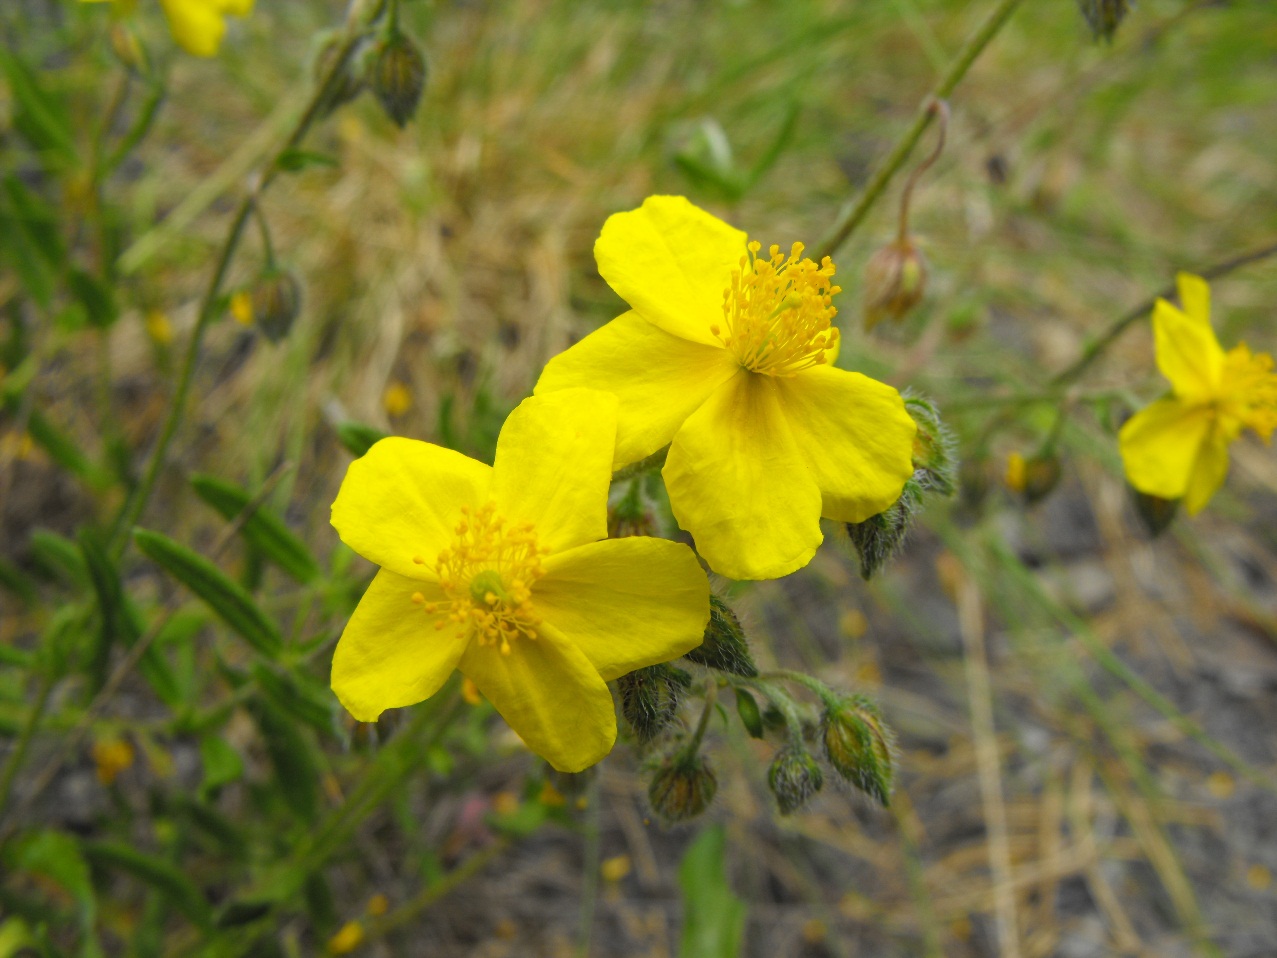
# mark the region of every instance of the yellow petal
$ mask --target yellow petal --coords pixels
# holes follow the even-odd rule
[[[426,602],[443,601],[443,592],[437,585],[406,578],[383,569],[373,580],[345,628],[334,652],[331,682],[336,697],[358,721],[374,722],[383,710],[418,703],[436,693],[456,667],[466,645],[453,629],[435,630],[435,618],[424,611],[421,604],[413,602],[413,593],[420,593]]]
[[[615,710],[608,687],[584,654],[565,638],[543,623],[536,639],[521,638],[513,643],[510,654],[502,654],[497,646],[472,643],[461,659],[460,667],[530,749],[562,772],[579,772],[606,756],[616,740]]]
[[[218,10],[225,14],[239,17],[243,17],[249,15],[253,9],[254,0],[215,0]]]
[[[678,196],[650,196],[639,209],[609,216],[594,247],[600,274],[621,297],[643,317],[673,335],[708,345],[717,345],[709,326],[722,323],[723,296],[730,283],[731,271],[739,267],[740,259],[746,255],[747,235]]]
[[[1154,310],[1153,321],[1157,365],[1163,374],[1172,384],[1176,395],[1185,399],[1204,399],[1211,396],[1217,391],[1224,359],[1222,350],[1206,317],[1186,314],[1165,300],[1158,299]],[[1194,309],[1200,308],[1200,303],[1196,303]]]
[[[491,468],[449,449],[419,441],[391,436],[376,443],[365,456],[352,462],[332,507],[331,521],[343,541],[362,556],[399,574],[417,579],[436,580],[435,566],[438,553],[452,543],[463,506],[477,507],[486,500],[491,482]]]
[[[860,522],[885,510],[899,498],[906,480],[913,474],[912,451],[916,425],[906,411],[900,394],[893,388],[857,373],[819,365],[777,382],[786,420],[800,453],[822,494],[822,516],[844,522]]]
[[[508,417],[498,438],[493,475],[493,496],[499,512],[511,520],[533,523],[539,545],[555,552],[607,537],[607,500],[611,480],[616,426],[616,398],[609,393],[576,388],[526,398]]]
[[[1122,428],[1119,434],[1119,445],[1128,482],[1140,492],[1166,499],[1179,499],[1185,495],[1191,474],[1201,446],[1211,425],[1211,414],[1208,408],[1190,406],[1175,398],[1164,398],[1153,403],[1133,416]]]
[[[175,40],[188,52],[196,56],[211,57],[217,53],[226,30],[224,19],[217,7],[206,0],[161,0],[161,5],[169,22],[171,32]]]
[[[699,553],[717,573],[736,579],[759,579],[780,577],[808,564],[823,539],[820,529],[821,494],[792,438],[779,398],[780,385],[774,377],[750,374],[734,377],[717,389],[687,421],[674,438],[663,473],[674,514],[681,527],[693,535]]]
[[[681,424],[716,387],[741,370],[738,363],[726,348],[695,343],[668,333],[629,310],[549,361],[534,390],[539,395],[575,386],[607,390],[619,399],[616,448],[613,465],[617,468],[644,458],[668,444]]]
[[[1210,294],[1208,282],[1197,275],[1181,272],[1176,276],[1178,296],[1183,312],[1192,320],[1201,325],[1210,326]]]
[[[545,559],[546,576],[535,584],[533,602],[539,615],[579,648],[606,681],[643,667],[677,658],[701,643],[709,614],[708,579],[688,546],[661,539],[632,537],[591,543]]]
[[[1204,441],[1200,444],[1191,472],[1184,497],[1185,508],[1189,515],[1194,515],[1201,511],[1224,482],[1229,468],[1228,440],[1222,429],[1217,426],[1210,430]]]

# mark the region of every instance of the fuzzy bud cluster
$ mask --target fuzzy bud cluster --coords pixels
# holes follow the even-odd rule
[[[373,93],[389,118],[400,128],[405,127],[416,111],[426,84],[426,65],[423,55],[413,40],[399,31],[395,31],[381,43],[373,59],[369,80]]]
[[[788,815],[802,808],[823,786],[824,776],[820,766],[812,755],[800,744],[790,743],[777,752],[768,771],[768,785],[774,796],[781,814]]]
[[[686,658],[703,666],[724,672],[749,678],[756,677],[758,672],[739,621],[732,609],[718,595],[710,594],[710,616],[701,645],[684,654]]]
[[[675,721],[682,692],[691,684],[690,676],[682,670],[666,664],[658,664],[623,675],[617,680],[620,696],[622,713],[633,731],[639,743],[645,745],[653,741]]]
[[[706,810],[716,794],[718,783],[707,758],[696,752],[691,753],[681,750],[668,758],[657,770],[650,783],[648,794],[653,810],[665,821],[671,824],[689,820],[698,816]]]

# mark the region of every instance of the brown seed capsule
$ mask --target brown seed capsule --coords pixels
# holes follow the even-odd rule
[[[687,755],[680,752],[667,760],[657,771],[650,784],[648,794],[653,809],[661,818],[670,823],[685,821],[696,817],[703,813],[712,801],[717,789],[717,780],[706,759],[699,754]]]
[[[1116,31],[1130,10],[1131,5],[1130,0],[1078,0],[1080,10],[1091,29],[1095,39],[1111,41]]]
[[[894,241],[879,249],[870,259],[865,268],[863,304],[866,329],[871,329],[883,319],[902,320],[921,300],[925,291],[927,270],[925,258],[908,237]]]
[[[371,81],[373,91],[389,118],[402,129],[414,115],[422,95],[426,80],[426,66],[424,58],[414,42],[404,34],[396,32],[384,41],[372,66]]]
[[[251,291],[251,315],[261,331],[273,342],[279,342],[287,336],[300,311],[301,301],[301,286],[290,272],[280,269],[270,269],[263,273]]]

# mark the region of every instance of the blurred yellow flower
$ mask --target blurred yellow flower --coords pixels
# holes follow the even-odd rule
[[[787,257],[774,245],[764,257],[745,234],[679,197],[651,196],[638,209],[609,217],[594,248],[600,274],[632,308],[549,362],[535,390],[539,396],[572,386],[605,389],[620,401],[615,467],[635,462],[671,444],[663,473],[675,518],[695,538],[697,549],[715,571],[738,580],[783,576],[807,564],[822,541],[819,517],[859,523],[894,504],[911,472],[914,425],[897,390],[854,372],[833,368],[840,339],[833,320],[834,264],[801,258],[803,246],[795,243]]]
[[[1228,446],[1247,427],[1268,442],[1277,423],[1277,380],[1270,355],[1252,353],[1244,343],[1224,353],[1211,327],[1209,286],[1202,278],[1182,273],[1177,277],[1181,309],[1159,298],[1153,313],[1156,358],[1159,369],[1172,385],[1171,393],[1137,413],[1120,429],[1119,442],[1127,478],[1137,491],[1164,499],[1182,499],[1189,514],[1200,512],[1223,482],[1229,469]]]
[[[253,0],[158,0],[168,20],[171,33],[180,46],[192,54],[204,57],[213,57],[218,51],[226,31],[225,17],[230,16],[243,17],[252,12]],[[117,7],[133,6],[132,0],[113,0]],[[107,0],[81,0],[81,2],[107,2]]]
[[[401,382],[395,380],[388,384],[383,393],[383,406],[388,416],[395,417],[401,416],[411,409],[413,403],[411,391]]]
[[[98,740],[93,744],[91,752],[96,768],[97,777],[102,784],[108,786],[114,783],[117,777],[133,765],[135,758],[134,750],[128,741],[113,738]]]
[[[251,294],[247,291],[241,290],[231,295],[229,306],[233,318],[242,325],[251,326],[254,320],[254,314]]]
[[[683,544],[641,537],[607,540],[607,502],[616,429],[616,402],[605,393],[577,389],[525,400],[505,421],[492,467],[432,444],[400,438],[384,438],[351,466],[332,508],[332,522],[345,544],[382,567],[346,627],[334,654],[332,685],[340,701],[360,721],[374,721],[385,708],[408,706],[435,694],[456,667],[477,686],[525,743],[559,770],[575,772],[595,763],[610,751],[616,736],[614,708],[606,682],[635,669],[673,659],[701,643],[709,612],[708,582],[693,553]]]
[[[349,921],[338,930],[328,941],[327,950],[330,955],[343,955],[351,953],[362,944],[365,938],[365,929],[360,921]]]
[[[146,313],[144,321],[146,332],[155,343],[162,346],[170,344],[174,337],[172,326],[166,314],[160,310],[150,310]]]
[[[1016,450],[1008,455],[1004,477],[1004,481],[1008,488],[1015,492],[1020,493],[1024,492],[1026,485],[1026,461],[1023,455]]]

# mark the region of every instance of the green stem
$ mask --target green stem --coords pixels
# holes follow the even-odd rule
[[[826,707],[832,708],[837,706],[839,697],[833,690],[823,683],[811,676],[795,670],[781,669],[758,676],[766,680],[774,680],[789,681],[802,686],[817,695]]]
[[[47,673],[42,677],[36,699],[32,705],[26,722],[0,776],[0,813],[6,807],[12,786],[18,771],[24,762],[26,753],[42,718],[55,682],[51,674]]]
[[[599,780],[596,775],[590,782],[588,796],[588,813],[586,825],[585,855],[577,949],[578,958],[588,958],[597,899],[600,865],[600,795]]]
[[[683,751],[686,756],[693,756],[698,752],[706,733],[716,700],[717,692],[717,682],[712,678],[707,681],[704,696],[704,706],[696,728]]]
[[[861,224],[872,207],[904,164],[935,114],[933,106],[936,101],[946,100],[964,77],[976,59],[1004,25],[1021,0],[1001,0],[960,51],[936,86],[924,99],[912,123],[884,162],[875,172],[859,195],[843,208],[830,232],[818,244],[813,258],[818,262],[826,255],[832,256]]]

